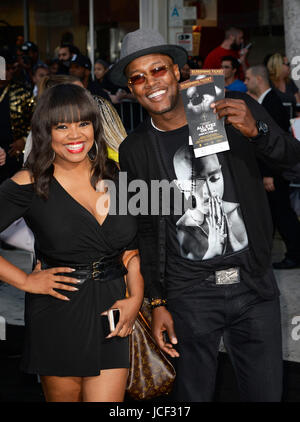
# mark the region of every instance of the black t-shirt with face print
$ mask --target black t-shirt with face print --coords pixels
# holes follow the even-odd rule
[[[164,132],[153,127],[156,137],[158,150],[162,160],[162,171],[166,180],[173,181],[173,189],[170,195],[170,214],[165,216],[167,223],[167,254],[166,277],[168,286],[169,298],[179,290],[202,280],[215,271],[233,267],[242,267],[250,258],[247,233],[227,158],[227,152],[220,153],[198,158],[194,157],[193,147],[189,143],[188,125],[175,130]],[[164,214],[168,214],[168,201],[165,202]]]

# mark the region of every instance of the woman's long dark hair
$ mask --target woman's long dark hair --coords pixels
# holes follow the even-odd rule
[[[93,98],[88,91],[74,84],[60,84],[44,91],[38,101],[32,120],[31,128],[32,134],[32,149],[26,162],[26,168],[32,173],[36,194],[47,200],[49,191],[49,186],[54,170],[53,162],[54,156],[51,133],[52,127],[60,123],[69,123],[81,121],[91,121],[93,125],[95,142],[89,153],[92,165],[91,178],[91,184],[95,188],[99,179],[114,179],[117,172],[117,168],[112,161],[107,158],[107,147],[102,135],[102,128],[100,115],[96,104]]]

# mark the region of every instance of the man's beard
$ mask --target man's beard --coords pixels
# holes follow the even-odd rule
[[[241,49],[242,45],[240,44],[238,44],[234,41],[231,45],[231,49],[235,51],[239,51]]]
[[[173,109],[177,107],[179,100],[179,94],[180,96],[179,89],[174,96],[171,97],[170,105],[163,109],[159,110],[154,110],[149,107],[148,110],[149,112],[150,110],[153,114],[160,115],[172,111]]]
[[[70,60],[61,60],[59,61],[60,65],[61,65],[67,68],[71,67],[70,66]]]

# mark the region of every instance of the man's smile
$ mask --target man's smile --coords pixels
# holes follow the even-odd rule
[[[158,90],[147,95],[147,98],[151,100],[160,100],[162,97],[167,91],[166,89],[161,89],[159,90]]]

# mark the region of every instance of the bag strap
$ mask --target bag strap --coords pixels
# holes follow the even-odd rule
[[[138,248],[134,250],[126,251],[127,253],[123,255],[123,264],[127,270],[128,266],[128,265],[130,261],[134,256],[138,256],[139,254]],[[130,296],[128,294],[127,278],[127,275],[125,275],[124,278],[126,286],[126,297]]]
[[[139,255],[139,251],[136,249],[137,250],[133,250],[129,251],[123,259],[123,263],[127,270],[127,268],[129,263],[132,258]],[[141,311],[139,311],[139,316],[143,321],[148,328],[149,329],[151,330],[151,328],[147,321],[144,317]],[[128,297],[128,292],[126,276],[125,274],[124,278],[126,285],[126,297]]]
[[[127,269],[129,262],[133,257],[139,255],[139,253],[138,249],[134,249],[136,250],[125,251],[127,252],[126,255],[125,254],[125,253],[124,252],[123,259],[123,263],[126,268]],[[124,256],[125,255],[125,258]]]

